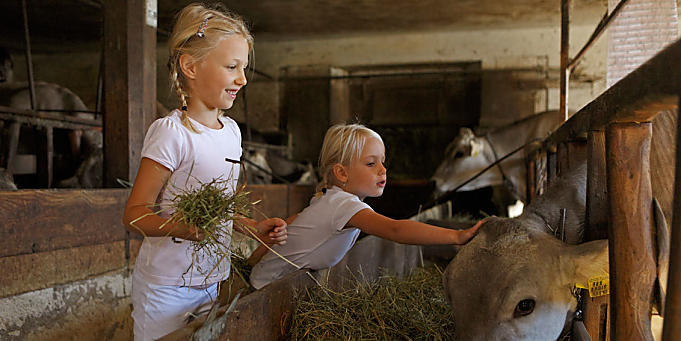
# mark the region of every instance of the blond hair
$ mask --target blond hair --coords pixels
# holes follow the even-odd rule
[[[336,179],[333,172],[333,168],[335,164],[340,164],[347,167],[355,160],[360,157],[361,153],[368,138],[377,138],[382,144],[383,142],[379,134],[361,124],[339,124],[331,127],[326,132],[320,154],[319,163],[319,168],[321,180],[317,188],[317,191],[327,188],[335,184]]]
[[[220,4],[209,6],[198,3],[192,3],[183,8],[176,16],[175,23],[168,41],[169,51],[169,59],[168,64],[170,76],[171,87],[179,97],[183,107],[181,119],[183,124],[192,131],[199,132],[188,119],[186,112],[188,94],[186,90],[187,84],[179,64],[181,55],[186,54],[191,55],[197,62],[203,60],[219,43],[222,39],[229,35],[238,34],[245,38],[249,47],[249,53],[252,54],[253,48],[253,38],[245,22],[241,17],[225,8]]]

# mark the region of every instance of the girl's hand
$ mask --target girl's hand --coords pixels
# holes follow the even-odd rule
[[[170,234],[174,237],[181,238],[187,240],[194,241],[198,242],[204,240],[205,236],[202,230],[193,225],[180,225],[176,232]]]
[[[486,222],[487,218],[486,218],[479,221],[473,226],[465,230],[458,231],[459,233],[459,244],[463,245],[470,241],[478,232],[479,228]]]
[[[255,226],[258,237],[265,243],[269,245],[277,244],[279,245],[283,245],[286,243],[287,235],[286,222],[279,218],[271,218],[260,221]]]

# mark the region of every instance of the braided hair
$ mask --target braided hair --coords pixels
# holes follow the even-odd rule
[[[177,15],[173,29],[168,41],[169,49],[169,58],[168,62],[170,83],[171,89],[175,91],[180,100],[182,107],[181,122],[189,129],[194,132],[199,132],[192,124],[187,115],[187,101],[190,96],[187,90],[186,80],[180,66],[180,56],[184,54],[191,55],[196,61],[200,61],[208,55],[210,51],[216,47],[223,38],[229,35],[238,34],[244,37],[248,44],[251,55],[253,50],[253,38],[243,18],[225,8],[220,4],[209,6],[197,3],[193,3],[183,8]]]

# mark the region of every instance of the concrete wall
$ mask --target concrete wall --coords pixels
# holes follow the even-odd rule
[[[446,32],[436,32],[401,34],[388,34],[289,41],[269,41],[256,39],[256,69],[277,76],[281,68],[286,66],[323,64],[344,67],[363,65],[378,65],[457,62],[466,61],[481,61],[483,71],[516,70],[540,74],[547,79],[548,90],[533,89],[536,111],[558,108],[558,74],[560,47],[559,26],[547,28],[535,28]],[[604,87],[607,40],[601,39],[587,54],[573,75],[570,96],[570,109],[578,109],[602,92]],[[518,115],[502,111],[515,99],[504,95],[509,88],[498,83],[499,78],[490,73],[483,82],[481,124],[495,125],[494,118]],[[595,27],[595,26],[572,26],[571,31],[572,56],[584,44]]]

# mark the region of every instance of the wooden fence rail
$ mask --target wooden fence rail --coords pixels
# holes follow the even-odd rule
[[[677,110],[681,96],[681,40],[673,43],[580,110],[544,141],[549,181],[562,171],[571,167],[577,160],[587,158],[587,227],[585,234],[586,240],[609,238],[611,288],[610,308],[598,301],[590,308],[584,324],[594,340],[607,340],[610,336],[615,340],[650,340],[650,303],[656,278],[656,246],[653,239],[652,200],[650,158],[652,123],[658,113],[664,110]],[[669,281],[664,328],[665,340],[671,340],[681,334],[681,221],[681,200],[674,199]],[[681,196],[681,169],[677,147],[675,197]],[[540,152],[527,165],[532,168],[532,178],[539,179],[543,176],[535,171]],[[582,139],[587,136],[586,148],[575,146],[574,141]],[[680,136],[674,141],[668,141],[679,146]],[[610,320],[603,320],[609,314]],[[539,184],[531,184],[536,189]]]

